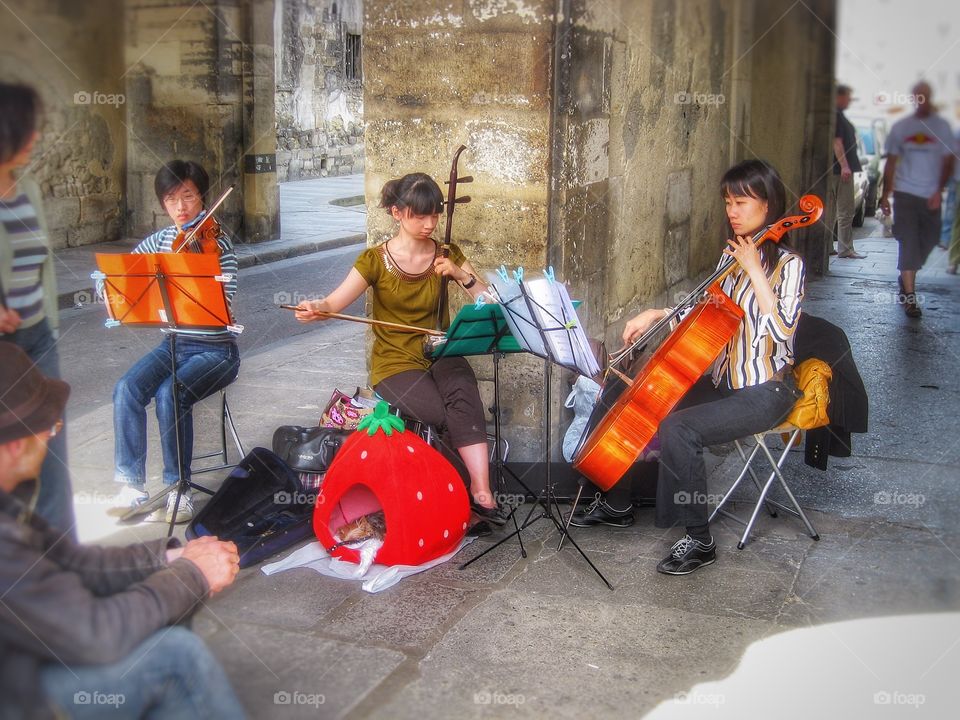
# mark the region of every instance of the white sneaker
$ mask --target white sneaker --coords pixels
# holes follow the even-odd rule
[[[149,522],[159,522],[170,523],[176,503],[177,497],[177,492],[171,492],[168,496],[166,507],[155,510],[147,519]],[[176,524],[188,522],[193,519],[194,511],[191,492],[186,492],[180,498],[179,506],[177,510]]]
[[[147,492],[129,484],[124,484],[122,488],[117,494],[112,497],[110,504],[112,508],[127,510],[135,508],[145,503],[149,500],[149,496]]]

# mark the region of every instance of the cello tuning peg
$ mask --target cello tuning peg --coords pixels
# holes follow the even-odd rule
[[[458,178],[458,183],[468,183],[473,181],[473,177],[471,176],[466,176]]]
[[[455,203],[468,203],[472,200],[470,196],[464,196],[456,198]]]

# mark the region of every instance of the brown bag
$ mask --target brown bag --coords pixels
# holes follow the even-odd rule
[[[793,371],[797,389],[803,393],[803,397],[797,401],[787,418],[787,422],[803,430],[818,428],[829,424],[828,408],[829,400],[829,382],[832,378],[832,370],[826,362],[816,358],[809,358],[795,367]]]

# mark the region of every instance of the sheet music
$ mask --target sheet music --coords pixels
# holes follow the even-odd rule
[[[504,309],[504,315],[512,332],[521,346],[538,356],[547,357],[565,367],[577,369],[581,374],[592,377],[599,373],[600,369],[578,317],[565,285],[545,277],[532,278],[519,283],[515,279],[504,280],[499,274],[491,273],[487,279],[496,290]]]
[[[519,284],[513,279],[505,280],[496,273],[490,272],[487,277],[488,283],[494,287],[504,309],[504,317],[512,333],[522,348],[542,357],[546,355],[546,349],[537,323],[531,314],[525,298]]]
[[[569,367],[576,367],[581,374],[591,378],[601,371],[590,348],[588,340],[580,322],[565,284],[543,277],[524,281],[524,286],[534,302],[534,310],[552,351],[554,359],[560,364]]]

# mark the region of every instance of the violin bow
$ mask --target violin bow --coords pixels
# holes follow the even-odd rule
[[[219,208],[234,189],[235,185],[229,185],[226,189],[213,204],[210,209],[205,212],[203,217],[198,220],[190,230],[179,247],[173,252],[179,252],[191,242],[194,238],[202,224],[203,220],[207,217],[212,216],[215,211]]]
[[[443,257],[449,257],[449,247],[451,243],[452,226],[455,207],[458,204],[465,204],[471,201],[471,196],[457,197],[458,184],[473,182],[473,176],[459,177],[457,166],[460,155],[468,148],[464,145],[460,145],[453,157],[449,178],[446,182],[448,187],[446,204],[446,221],[444,238],[441,253]],[[435,323],[437,330],[441,330],[442,312],[448,301],[447,283],[450,279],[446,276],[442,276]]]

